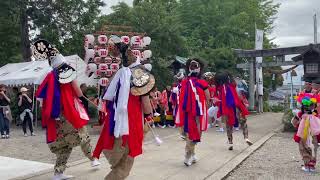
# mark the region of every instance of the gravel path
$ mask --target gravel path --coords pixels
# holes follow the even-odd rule
[[[320,167],[318,163],[318,168],[316,173],[311,174],[307,173],[301,171],[301,165],[303,164],[299,153],[297,144],[292,140],[293,134],[291,133],[278,133],[269,140],[259,149],[254,153],[247,159],[225,179],[230,180],[320,180]],[[319,158],[319,152],[318,154],[318,160]]]

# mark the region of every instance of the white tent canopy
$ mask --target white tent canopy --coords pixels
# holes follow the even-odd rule
[[[30,61],[32,62],[14,63],[8,64],[0,68],[0,84],[4,84],[8,86],[12,86],[35,85],[39,85],[50,71],[52,70],[47,61]],[[79,84],[85,83],[88,86],[96,86],[97,82],[98,81],[92,78],[88,78],[85,74],[86,67],[86,63],[77,55],[73,55],[71,56],[67,56],[65,57],[67,61],[72,67],[76,69],[77,73],[77,80]]]

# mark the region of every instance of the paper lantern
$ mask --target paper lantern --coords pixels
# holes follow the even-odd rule
[[[99,83],[100,86],[104,86],[104,87],[108,85],[109,83],[109,79],[104,77],[105,78],[100,78],[98,83]]]
[[[121,38],[121,42],[123,42],[125,44],[129,44],[130,42],[130,37],[128,36],[122,36]]]
[[[131,36],[131,40],[130,44],[132,48],[140,48],[142,44],[142,39],[138,36],[133,36],[132,38]]]
[[[132,54],[137,58],[140,59],[141,58],[141,54],[140,50],[132,50]]]
[[[100,72],[106,72],[109,68],[108,64],[104,63],[100,64],[99,63],[99,68],[98,68]]]
[[[145,36],[145,38],[144,36],[142,40],[143,42],[143,47],[145,47],[149,46],[151,42],[151,38],[147,36]]]
[[[102,57],[107,57],[108,53],[108,50],[106,49],[99,49],[98,52],[99,56]]]
[[[151,58],[152,56],[152,51],[150,50],[146,50],[142,52],[142,60],[147,60]]]
[[[105,73],[106,77],[111,77],[113,74],[112,70],[108,69]]]
[[[112,63],[110,66],[111,71],[114,72],[118,71],[119,69],[119,64],[115,63]]]
[[[94,49],[86,49],[85,54],[84,60],[86,63],[93,62],[95,56],[95,52]]]
[[[100,35],[99,34],[98,39],[99,44],[103,45],[107,44],[108,40],[108,37],[105,35]]]
[[[98,69],[97,71],[96,69],[95,75],[98,77],[102,76],[101,75],[101,71]]]
[[[152,68],[152,64],[148,63],[146,64],[144,64],[145,69],[150,72],[151,72]]]

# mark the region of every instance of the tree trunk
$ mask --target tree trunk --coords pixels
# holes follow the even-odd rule
[[[20,16],[20,21],[21,39],[21,51],[23,59],[21,60],[24,62],[31,61],[31,54],[30,43],[29,34],[28,17],[26,12],[27,8],[27,2],[23,1],[21,1]]]

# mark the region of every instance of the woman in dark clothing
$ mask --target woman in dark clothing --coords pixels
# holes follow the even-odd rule
[[[9,123],[10,125],[8,117],[11,113],[10,112],[9,103],[10,105],[10,100],[6,94],[6,88],[4,85],[0,85],[0,125],[1,137],[2,139],[7,138],[9,138],[9,134],[10,132],[9,127]]]
[[[22,124],[24,135],[26,137],[28,137],[26,127],[28,122],[29,129],[32,137],[36,135],[33,132],[33,127],[32,120],[33,122],[32,105],[32,99],[28,97],[27,93],[28,91],[28,89],[24,87],[22,87],[20,91],[21,93],[21,95],[19,95],[19,100],[18,105],[20,108],[20,113],[21,111],[20,117]]]

